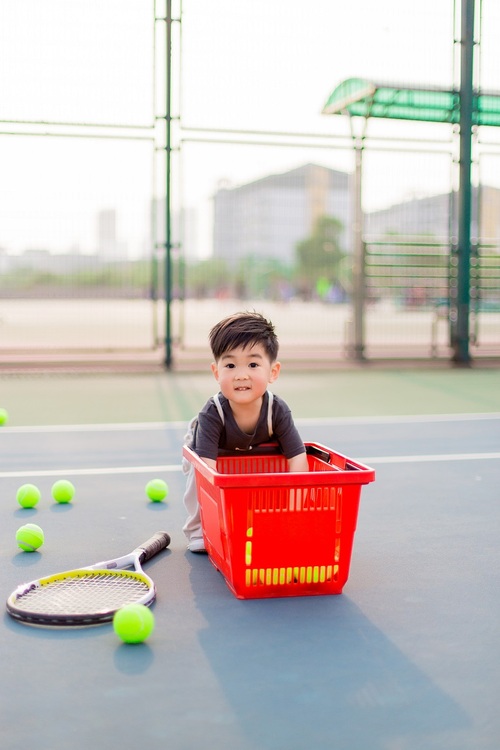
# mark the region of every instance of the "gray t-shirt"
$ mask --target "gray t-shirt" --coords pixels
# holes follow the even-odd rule
[[[284,455],[288,459],[305,452],[304,444],[294,424],[290,409],[282,399],[274,394],[272,406],[272,437],[269,436],[268,421],[268,409],[269,393],[264,394],[260,415],[255,430],[252,434],[245,433],[238,427],[227,399],[220,392],[218,396],[224,415],[224,424],[222,421],[212,397],[210,398],[199,413],[191,447],[199,456],[215,460],[218,456],[239,451],[249,451],[259,444],[277,441]]]

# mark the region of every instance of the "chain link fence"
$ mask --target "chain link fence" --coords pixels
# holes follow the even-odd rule
[[[161,362],[169,317],[175,358],[205,356],[207,330],[220,317],[237,309],[259,309],[274,321],[289,357],[348,359],[353,337],[353,136],[348,119],[317,116],[338,79],[323,69],[329,54],[324,26],[331,13],[330,2],[320,1],[301,28],[283,15],[280,58],[276,53],[276,32],[264,27],[256,48],[247,32],[253,17],[223,0],[224,12],[218,19],[198,0],[173,2],[171,175],[166,172],[166,2],[96,2],[45,0],[43,22],[39,4],[29,0],[22,6],[8,1],[1,10],[12,41],[1,50],[0,157],[4,166],[0,178],[0,357],[75,352],[149,352]],[[365,356],[449,357],[449,297],[455,274],[458,135],[454,127],[379,121],[368,125],[364,138],[363,235],[366,279]],[[473,250],[471,262],[471,355],[500,355],[500,188],[498,167],[500,137],[491,127],[474,133]],[[409,62],[424,59],[421,47],[408,51],[407,84],[433,82],[433,75],[454,84],[453,3],[444,3],[423,44],[435,51],[434,65],[414,66],[424,80],[413,80]],[[482,81],[491,88],[499,88],[492,29],[500,30],[500,13],[490,4],[483,5]],[[372,37],[408,40],[421,16],[382,8],[373,20]],[[304,77],[294,63],[293,44],[310,51],[312,67]],[[166,220],[168,213],[171,263],[166,263]],[[165,181],[171,180],[171,211],[165,203]],[[358,0],[344,12],[355,15],[361,6]],[[57,35],[59,13],[67,34]]]

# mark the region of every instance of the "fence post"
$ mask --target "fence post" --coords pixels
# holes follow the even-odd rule
[[[474,105],[473,82],[474,30],[474,8],[475,0],[461,0],[461,67],[460,90],[460,182],[458,200],[458,247],[455,285],[450,290],[450,339],[453,351],[453,361],[460,365],[470,363],[469,341],[470,289],[472,192],[471,185],[472,133],[472,117]]]
[[[172,77],[171,73],[172,15],[172,0],[167,0],[166,5],[165,30],[165,42],[166,46],[165,53],[165,73],[166,77],[165,90],[165,116],[166,124],[165,147],[165,263],[164,269],[165,287],[165,349],[164,362],[167,369],[171,368],[172,362],[171,304],[172,300],[172,256],[171,227],[171,123],[171,91]]]
[[[359,361],[364,361],[365,332],[364,317],[366,298],[365,267],[365,246],[363,238],[362,182],[363,138],[355,139],[354,145],[355,155],[355,168],[353,188],[354,195],[353,206],[353,294],[352,302],[353,308],[353,336],[351,357]]]

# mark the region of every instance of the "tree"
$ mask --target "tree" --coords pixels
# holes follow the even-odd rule
[[[301,285],[307,285],[309,289],[342,286],[340,279],[340,265],[345,256],[340,244],[340,237],[343,227],[342,223],[337,218],[330,216],[320,216],[316,222],[311,235],[307,238],[297,243],[296,248],[297,266],[298,273],[301,280]]]

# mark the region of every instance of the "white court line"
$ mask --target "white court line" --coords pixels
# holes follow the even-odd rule
[[[437,462],[452,461],[485,460],[500,459],[500,452],[492,452],[490,453],[451,454],[410,455],[396,456],[390,456],[368,457],[359,459],[360,462],[366,464],[384,464],[407,463]]]
[[[117,467],[89,468],[77,468],[38,470],[0,471],[0,478],[40,477],[71,476],[128,474],[175,472],[182,471],[182,464],[175,464],[173,465],[139,466],[133,467],[129,466]]]
[[[407,415],[317,418],[298,418],[294,420],[297,426],[314,426],[343,425],[426,423],[486,420],[493,420],[500,419],[500,412],[496,413],[487,413],[434,414],[424,415]],[[0,429],[0,436],[12,433],[46,433],[69,432],[100,432],[123,431],[131,432],[144,431],[157,431],[186,428],[188,420],[183,421],[130,423],[107,423],[63,425],[17,426],[5,426]]]
[[[11,433],[47,433],[70,432],[101,432],[124,431],[130,432],[145,431],[159,431],[167,429],[173,429],[186,428],[188,420],[181,422],[157,422],[135,423],[115,423],[62,425],[6,426],[1,428],[0,435]]]
[[[37,477],[110,475],[115,474],[138,474],[143,473],[147,474],[175,472],[182,471],[182,464],[174,464],[170,465],[142,466],[132,467],[128,466],[118,467],[63,469],[16,471],[0,471],[0,478],[22,478]],[[500,451],[491,453],[449,454],[423,455],[384,456],[362,458],[356,459],[361,463],[369,466],[380,464],[415,463],[500,459]]]
[[[299,418],[294,420],[296,425],[311,426],[331,425],[346,424],[360,425],[367,424],[394,424],[417,423],[451,422],[462,421],[493,420],[500,419],[500,413],[490,412],[486,413],[468,413],[446,414],[410,415],[370,416],[351,417],[317,418]]]

